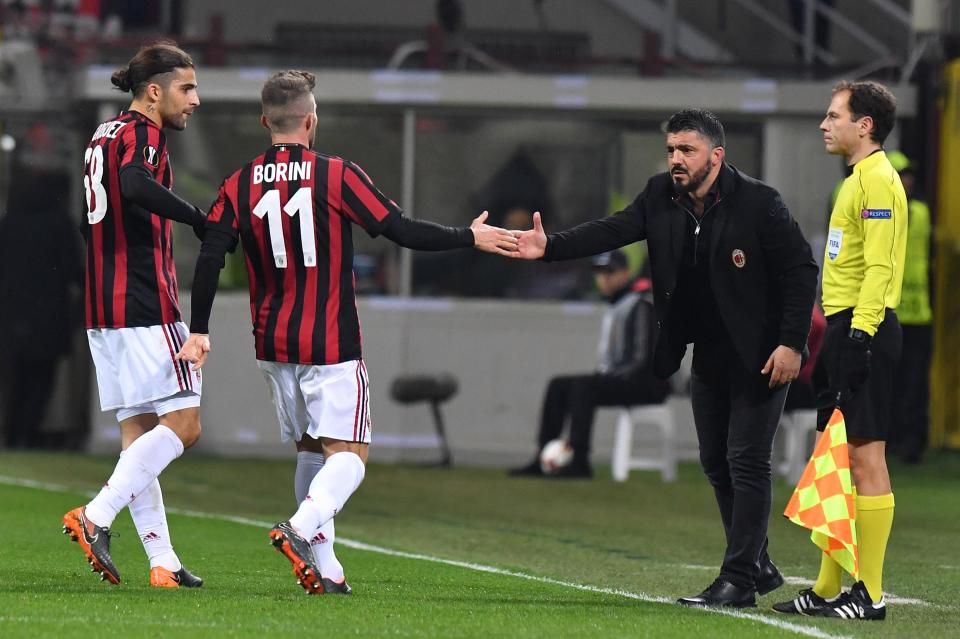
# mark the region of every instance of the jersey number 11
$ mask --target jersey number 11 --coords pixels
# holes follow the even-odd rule
[[[272,189],[263,194],[252,212],[260,219],[267,218],[272,250],[276,268],[287,268],[287,257],[281,216],[283,211],[292,217],[300,212],[300,237],[305,267],[316,267],[316,243],[314,231],[314,219],[312,189],[308,187],[300,187],[281,209],[281,198],[278,190]]]

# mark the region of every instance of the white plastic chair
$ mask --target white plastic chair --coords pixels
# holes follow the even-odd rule
[[[812,451],[810,444],[810,434],[817,429],[817,411],[813,409],[798,409],[782,415],[780,425],[782,437],[784,442],[782,458],[777,465],[776,470],[791,484],[796,484],[801,476]]]
[[[626,481],[631,470],[660,470],[663,482],[674,482],[677,478],[677,458],[675,442],[675,422],[673,413],[667,402],[655,405],[640,405],[621,409],[616,426],[612,457],[612,476],[615,481],[621,482]],[[661,436],[661,445],[658,457],[633,457],[633,430],[641,425],[654,426],[659,429]]]

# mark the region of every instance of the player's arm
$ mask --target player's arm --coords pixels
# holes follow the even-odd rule
[[[227,181],[220,188],[217,199],[206,218],[206,228],[195,268],[194,278],[191,294],[191,312],[190,335],[176,357],[192,362],[194,370],[200,369],[204,364],[211,349],[209,337],[209,322],[219,282],[219,274],[225,263],[225,255],[234,250],[238,241],[238,229],[236,213],[232,203],[227,194]]]
[[[364,171],[355,163],[346,161],[343,168],[341,213],[353,223],[361,227],[373,238],[381,234],[407,248],[432,251],[459,248],[475,247],[483,251],[504,253],[516,246],[516,240],[511,232],[484,224],[487,215],[486,211],[473,221],[469,228],[449,227],[423,220],[416,220],[403,216],[402,210],[376,187]]]
[[[894,254],[897,227],[907,223],[905,216],[905,206],[897,206],[895,193],[892,181],[872,175],[870,180],[865,184],[864,202],[862,208],[866,217],[860,219],[863,236],[864,273],[857,304],[854,310],[851,328],[861,330],[873,336],[883,319],[885,311],[885,298],[895,274]]]
[[[438,224],[434,222],[409,218],[401,214],[394,216],[382,232],[385,237],[404,247],[416,250],[431,251],[475,247],[483,251],[507,254],[517,245],[517,239],[508,231],[485,224],[488,213],[485,211],[474,220],[470,227],[451,227]]]
[[[121,195],[156,215],[192,226],[197,237],[202,239],[205,217],[199,208],[187,202],[157,182],[147,169],[138,164],[128,164],[121,169],[120,176]]]

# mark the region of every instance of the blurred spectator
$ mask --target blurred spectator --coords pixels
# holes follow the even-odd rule
[[[655,378],[652,371],[652,346],[656,323],[653,313],[652,292],[649,279],[633,279],[625,253],[617,250],[595,256],[593,260],[596,284],[610,305],[604,316],[598,348],[598,364],[593,373],[555,377],[550,380],[544,397],[538,439],[539,451],[549,442],[559,437],[569,421],[568,439],[573,452],[572,462],[548,477],[582,478],[593,477],[589,458],[594,413],[597,407],[662,403],[669,393],[669,382]],[[510,471],[511,476],[544,476],[538,455],[527,465]]]
[[[433,295],[458,295],[481,298],[544,299],[579,299],[588,286],[586,269],[575,263],[561,266],[502,259],[497,256],[472,251],[445,254],[437,253],[418,253],[414,259],[414,278],[418,292]],[[539,211],[550,217],[554,212],[547,179],[525,150],[517,150],[472,198],[471,216],[487,209],[489,224],[512,230],[525,230],[532,227],[532,212]]]
[[[80,264],[79,237],[68,216],[69,177],[63,173],[21,164],[14,168],[15,178],[12,182],[7,213],[0,221],[0,294],[5,310],[0,316],[0,384],[3,428],[6,446],[13,448],[37,447],[43,444],[40,432],[54,387],[58,363],[70,350],[73,331],[79,319]]]
[[[928,205],[915,196],[915,170],[907,157],[899,151],[891,151],[887,154],[891,163],[899,172],[908,200],[908,216],[907,243],[901,300],[896,312],[902,326],[903,342],[901,361],[897,369],[896,388],[902,389],[901,401],[897,403],[893,423],[887,444],[889,450],[907,463],[918,463],[921,459],[928,445],[929,379],[932,351],[932,314],[929,291],[931,216]]]

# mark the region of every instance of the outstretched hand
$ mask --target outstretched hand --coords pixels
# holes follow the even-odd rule
[[[192,370],[199,370],[204,364],[211,349],[210,337],[206,334],[191,333],[176,356],[176,360],[185,360],[193,364]]]
[[[488,225],[484,222],[488,217],[488,211],[484,211],[478,217],[474,219],[470,226],[474,236],[474,247],[481,251],[503,255],[512,256],[516,252],[518,241],[512,232],[498,227]]]
[[[543,228],[541,220],[541,216],[539,212],[534,212],[533,217],[533,228],[526,231],[512,231],[518,241],[517,250],[510,256],[517,258],[531,260],[539,259],[544,255],[547,243],[547,237]]]

